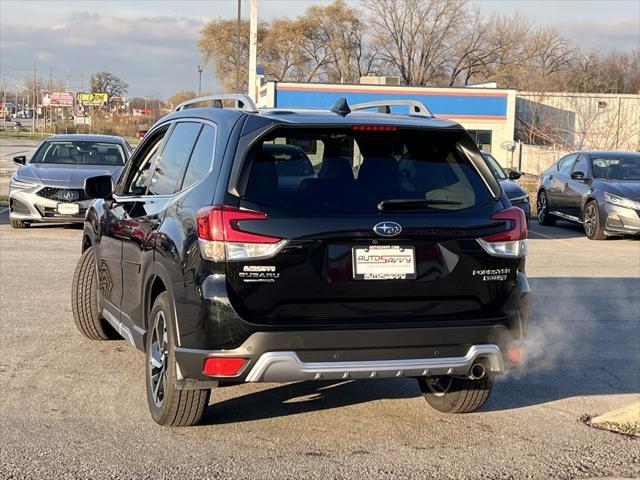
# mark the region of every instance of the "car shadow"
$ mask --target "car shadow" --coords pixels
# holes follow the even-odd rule
[[[571,222],[562,220],[558,220],[555,226],[542,226],[533,218],[529,226],[529,238],[537,240],[551,239],[548,237],[552,237],[554,239],[586,238],[584,229],[581,225]]]
[[[379,380],[309,381],[284,384],[224,400],[216,403],[214,390],[214,405],[209,407],[203,419],[203,424],[219,424],[234,423],[295,415],[302,413],[332,409],[383,399],[396,399],[418,397],[420,393],[417,383],[414,379],[393,379]]]
[[[480,412],[508,410],[546,403],[576,396],[607,395],[640,392],[640,358],[637,354],[640,341],[640,278],[545,278],[530,278],[533,292],[532,312],[527,340],[528,360],[522,368],[498,379],[491,397]],[[321,382],[303,382],[284,384],[215,402],[206,412],[204,423],[232,423],[264,419],[343,407],[383,399],[397,399],[419,397],[420,393],[416,380],[394,378],[376,380]]]
[[[529,238],[537,240],[552,239],[548,237],[556,239],[586,238],[585,232],[583,226],[570,221],[560,220],[553,226],[542,226],[536,221],[533,218],[529,226]],[[612,236],[600,242],[620,241],[627,239],[639,239],[640,236],[630,236]]]

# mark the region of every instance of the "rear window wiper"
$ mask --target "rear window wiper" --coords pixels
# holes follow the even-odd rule
[[[378,203],[377,208],[382,211],[387,210],[423,209],[436,206],[451,205],[462,205],[461,202],[445,200],[429,200],[419,198],[415,199],[390,199],[384,200]]]

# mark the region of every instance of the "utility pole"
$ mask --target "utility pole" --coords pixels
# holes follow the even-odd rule
[[[36,67],[36,63],[34,59],[33,64],[33,101],[32,124],[32,133],[35,133],[35,125],[37,114],[37,90]]]
[[[2,80],[3,93],[2,114],[3,126],[6,131],[6,113],[7,109],[6,104],[6,84],[3,75]]]
[[[256,73],[257,65],[257,41],[258,19],[258,4],[257,0],[251,0],[250,15],[250,20],[249,67],[248,90],[249,97],[256,101],[257,101],[257,90],[256,86],[257,72]]]
[[[53,125],[53,108],[51,105],[51,93],[53,89],[53,72],[51,68],[51,65],[49,65],[49,125]],[[45,122],[46,126],[47,122]]]
[[[16,88],[15,93],[15,101],[14,105],[15,113],[15,117],[17,120],[18,108],[18,95],[19,79],[17,75],[15,85]]]
[[[236,46],[236,60],[237,64],[236,73],[236,82],[235,89],[236,93],[240,93],[240,80],[241,58],[241,0],[237,0],[237,11]]]

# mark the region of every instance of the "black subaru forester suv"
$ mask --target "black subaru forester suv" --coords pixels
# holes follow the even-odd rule
[[[145,354],[147,396],[152,418],[161,425],[180,426],[197,424],[208,405],[211,388],[246,382],[272,382],[415,377],[428,403],[442,412],[474,412],[487,401],[495,377],[520,363],[528,319],[530,288],[524,272],[528,230],[522,210],[511,206],[469,135],[456,123],[436,119],[410,102],[409,114],[376,113],[340,100],[329,110],[257,109],[248,96],[226,95],[188,101],[156,124],[137,147],[115,187],[110,176],[86,179],[85,193],[95,200],[86,214],[81,255],[73,280],[73,316],[80,331],[90,339],[109,339],[119,334]],[[204,101],[213,101],[213,107],[200,107]]]

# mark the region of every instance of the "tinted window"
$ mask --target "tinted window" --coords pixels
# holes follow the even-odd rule
[[[178,191],[186,168],[189,156],[192,150],[202,124],[191,122],[182,122],[177,124],[171,133],[169,138],[157,164],[149,187],[149,193],[155,195],[165,195],[172,194]]]
[[[379,212],[377,205],[384,200],[408,199],[433,201],[432,209],[448,210],[468,208],[478,204],[485,204],[491,201],[491,194],[475,169],[457,148],[461,132],[432,132],[406,130],[386,132],[356,131],[348,129],[287,130],[283,129],[266,137],[249,151],[246,164],[244,199],[252,203],[296,210],[322,212]],[[322,145],[322,157],[311,162],[305,152],[292,149],[285,152],[285,148],[302,144],[294,139],[299,136]]]
[[[581,172],[587,175],[589,171],[587,159],[585,155],[579,155],[579,156],[575,163],[573,167],[572,172]]]
[[[30,163],[55,164],[90,165],[121,166],[125,163],[125,154],[123,148],[120,144],[100,142],[78,141],[52,141],[44,143],[34,156]]]
[[[572,154],[560,160],[558,164],[558,170],[560,173],[569,174],[571,171],[573,163],[577,155],[576,154]]]
[[[183,183],[183,188],[186,188],[194,184],[206,176],[212,168],[215,143],[215,128],[208,125],[204,125],[191,155]]]

